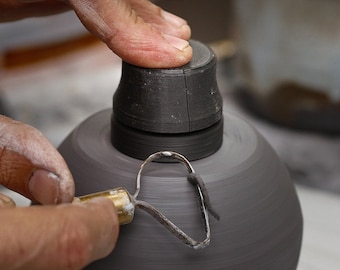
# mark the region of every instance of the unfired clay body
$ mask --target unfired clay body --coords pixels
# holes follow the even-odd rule
[[[299,256],[302,236],[302,219],[300,205],[293,185],[285,168],[263,137],[244,121],[234,115],[224,113],[225,129],[222,147],[214,154],[206,158],[191,163],[204,180],[214,207],[221,217],[220,221],[210,219],[212,234],[210,246],[201,250],[192,250],[184,245],[147,214],[137,209],[133,223],[121,227],[120,237],[113,253],[103,260],[93,263],[87,269],[129,269],[166,270],[171,269],[182,270],[268,269],[283,270],[296,269]],[[125,187],[134,194],[136,176],[142,161],[127,156],[119,152],[110,144],[110,127],[111,109],[97,113],[81,124],[63,143],[59,149],[66,160],[75,178],[77,196],[120,186]],[[194,238],[204,237],[204,230],[200,214],[197,196],[192,186],[186,180],[186,170],[178,164],[155,163],[146,168],[142,182],[139,198],[153,204],[177,225]]]

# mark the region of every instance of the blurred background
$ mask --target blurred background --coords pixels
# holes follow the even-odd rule
[[[287,166],[296,185],[304,216],[304,235],[299,270],[325,270],[340,269],[340,250],[337,245],[340,239],[340,75],[340,18],[340,2],[333,0],[303,0],[299,1],[261,0],[210,0],[160,0],[155,2],[165,9],[186,19],[192,27],[192,38],[210,44],[218,58],[217,80],[224,99],[224,110],[236,112],[256,127],[267,139]],[[86,31],[73,12],[42,18],[35,18],[0,24],[0,112],[38,128],[56,147],[78,123],[99,110],[111,107],[112,96],[120,80],[121,60],[103,44]],[[4,191],[12,195],[19,205],[28,205],[28,201],[16,194]]]

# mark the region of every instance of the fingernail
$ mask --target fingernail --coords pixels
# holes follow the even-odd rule
[[[16,205],[14,201],[9,197],[6,196],[2,194],[0,194],[0,207],[15,207]]]
[[[185,25],[188,23],[185,20],[173,14],[166,11],[162,10],[162,16],[166,21],[175,26],[182,27],[180,26]]]
[[[59,191],[59,180],[57,176],[53,173],[42,169],[37,169],[39,170],[34,171],[29,181],[28,188],[30,193],[36,201],[42,204],[56,204],[58,199]]]
[[[187,47],[189,46],[189,42],[186,40],[181,39],[170,35],[164,34],[163,35],[164,37],[167,41],[170,44],[174,47],[182,51]]]

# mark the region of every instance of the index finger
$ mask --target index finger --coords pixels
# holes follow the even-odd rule
[[[55,148],[42,133],[28,125],[18,122],[0,115],[0,183],[10,189],[18,192],[30,199],[37,201],[43,204],[52,204],[71,201],[74,195],[74,184],[72,176],[63,158]]]

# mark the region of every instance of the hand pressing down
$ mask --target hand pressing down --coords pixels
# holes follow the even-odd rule
[[[188,40],[191,34],[190,28],[185,20],[163,10],[159,7],[147,0],[67,0],[63,1],[59,0],[0,0],[0,21],[10,21],[28,17],[49,15],[65,11],[69,9],[73,9],[81,21],[88,30],[104,42],[105,42],[110,49],[124,60],[132,64],[150,68],[167,68],[180,66],[189,62],[192,56],[192,49],[189,44]]]

